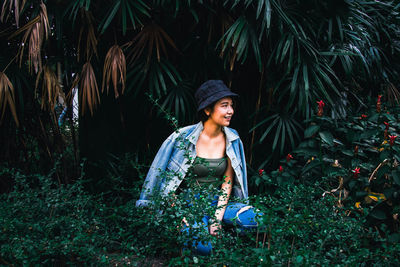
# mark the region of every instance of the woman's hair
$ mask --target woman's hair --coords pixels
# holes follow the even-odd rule
[[[216,102],[211,103],[210,105],[203,109],[199,111],[198,111],[197,115],[199,120],[204,123],[205,122],[208,120],[209,116],[207,116],[206,112],[205,114],[205,109],[209,108],[211,110],[211,114],[213,112],[214,108],[214,106]]]

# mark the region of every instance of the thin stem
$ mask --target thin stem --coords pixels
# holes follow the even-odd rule
[[[263,81],[264,73],[264,67],[262,67],[260,82],[258,90],[258,97],[256,105],[256,110],[253,123],[253,128],[255,127],[257,119],[257,115],[259,111],[261,102],[262,90]],[[251,165],[253,157],[253,152],[252,154],[255,137],[255,128],[252,132],[250,147],[250,149],[248,153],[249,155],[249,164]]]
[[[293,254],[293,249],[294,245],[295,237],[293,237],[291,246],[291,250],[290,253],[292,257]],[[288,267],[289,267],[291,262],[291,258],[289,258],[288,265]]]
[[[263,239],[262,247],[263,249],[265,244],[267,232],[264,232]],[[268,249],[269,249],[269,248],[268,247]]]
[[[256,248],[258,248],[258,244],[259,232],[259,228],[257,228],[256,242]]]
[[[10,66],[12,62],[16,59],[17,55],[15,55],[12,59],[7,65],[4,69],[3,72],[4,73],[9,66]]]

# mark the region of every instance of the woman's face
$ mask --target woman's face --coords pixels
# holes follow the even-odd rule
[[[215,123],[221,126],[229,126],[232,116],[234,113],[233,102],[231,97],[226,97],[217,101],[214,105],[213,110],[209,109],[211,108],[206,108],[205,111],[207,115],[208,116],[209,116],[208,120],[212,120]]]

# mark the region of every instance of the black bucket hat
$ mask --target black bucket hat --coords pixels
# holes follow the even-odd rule
[[[197,90],[195,94],[196,102],[197,100],[198,107],[197,111],[199,111],[205,108],[211,104],[225,97],[235,97],[239,96],[238,94],[234,93],[224,84],[222,80],[209,80],[205,82],[197,89]]]

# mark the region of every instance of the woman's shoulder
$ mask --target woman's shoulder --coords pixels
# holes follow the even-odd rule
[[[228,140],[233,141],[237,139],[240,139],[238,132],[234,129],[229,127],[224,127],[224,131],[228,139]]]
[[[196,129],[200,126],[199,125],[197,122],[197,124],[193,124],[191,125],[185,126],[176,130],[172,133],[170,135],[168,138],[168,139],[172,139],[174,140],[178,138],[179,137],[184,138],[188,136],[190,134]]]
[[[194,124],[182,127],[183,128],[178,129],[178,131],[182,132],[182,133],[194,131],[193,130],[200,124],[196,123],[198,124]]]

